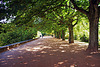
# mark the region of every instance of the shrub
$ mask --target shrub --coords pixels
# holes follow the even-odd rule
[[[65,36],[65,39],[69,39],[69,35],[68,32]]]
[[[77,40],[77,35],[74,35],[74,39]]]
[[[5,33],[1,33],[0,36],[0,46],[2,46],[10,44],[17,42],[26,40],[31,39],[37,35],[37,33],[35,29],[31,28],[26,29],[24,28],[16,28],[16,30]]]
[[[89,38],[87,37],[86,37],[85,33],[84,35],[80,37],[80,40],[84,42],[89,42]]]

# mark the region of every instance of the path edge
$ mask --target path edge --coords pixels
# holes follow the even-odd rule
[[[31,41],[39,39],[40,38],[34,38],[36,39],[31,39],[19,42],[15,42],[17,43],[10,44],[0,47],[0,53],[8,50],[19,46],[25,44],[23,43],[31,42]]]

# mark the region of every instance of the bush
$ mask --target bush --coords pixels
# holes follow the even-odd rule
[[[37,33],[35,29],[31,28],[26,29],[24,28],[17,28],[16,30],[5,33],[1,33],[0,36],[0,46],[2,46],[10,44],[17,42],[23,41],[26,40],[31,39],[37,35]]]
[[[66,34],[65,37],[65,39],[69,39],[69,34]]]
[[[77,40],[78,39],[76,34],[75,36],[74,34],[74,39]]]
[[[86,37],[85,33],[84,35],[80,37],[80,40],[84,42],[89,42],[89,38],[87,37]]]
[[[100,49],[100,39],[99,42],[98,46]]]

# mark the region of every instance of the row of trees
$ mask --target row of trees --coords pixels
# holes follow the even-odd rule
[[[31,26],[29,23],[36,21],[36,19],[37,19],[41,18],[37,24],[35,22],[34,26],[39,26],[38,29],[41,30],[50,30],[49,32],[53,30],[54,30],[55,36],[56,34],[59,39],[62,31],[63,32],[62,36],[64,41],[64,33],[65,35],[64,31],[67,29],[65,28],[69,28],[69,43],[73,43],[74,42],[73,35],[73,28],[77,23],[77,22],[82,20],[78,20],[82,17],[84,17],[88,19],[89,21],[90,28],[89,33],[90,31],[89,36],[89,45],[87,50],[92,51],[97,51],[98,49],[98,30],[99,14],[99,3],[100,1],[98,0],[79,0],[81,1],[77,0],[46,0],[48,1],[42,0],[5,0],[6,5],[4,6],[6,6],[5,11],[9,11],[6,13],[8,17],[11,15],[16,16],[14,23],[20,26],[21,25],[25,24],[29,24]],[[43,27],[42,28],[42,29],[39,28]]]

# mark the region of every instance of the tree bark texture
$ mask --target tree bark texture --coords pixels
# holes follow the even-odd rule
[[[89,32],[89,45],[87,50],[92,51],[97,51],[98,49],[98,29],[99,15],[98,8],[98,4],[94,3],[93,0],[90,0],[90,5],[89,14],[88,19],[89,17],[89,25],[90,23]]]
[[[90,26],[89,31],[89,45],[87,49],[87,50],[92,51],[97,51],[98,49],[98,28],[99,16],[100,14],[99,13],[100,7],[98,5],[100,1],[100,0],[89,0],[89,11],[85,10],[82,8],[77,6],[77,3],[76,5],[75,0],[70,0],[73,4],[75,9],[81,12],[81,13],[85,13],[83,14],[87,15],[87,18],[88,16]]]
[[[65,32],[66,31],[62,30],[62,40],[65,40]]]
[[[73,31],[73,26],[71,25],[69,25],[69,43],[74,43]]]
[[[57,38],[59,38],[59,32],[57,32]]]
[[[54,35],[55,33],[55,38],[57,38],[57,32],[55,30]]]
[[[61,39],[61,31],[59,31],[58,34],[58,38]]]

